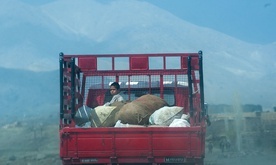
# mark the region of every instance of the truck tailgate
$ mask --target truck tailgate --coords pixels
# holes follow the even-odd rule
[[[195,126],[191,127],[179,127],[175,128],[167,127],[145,127],[113,128],[109,127],[101,128],[65,128],[61,129],[60,134],[61,139],[60,144],[60,156],[65,160],[86,163],[131,163],[135,162],[144,163],[151,163],[149,162],[162,163],[185,162],[191,159],[201,158],[204,154],[204,137],[201,133],[205,133],[200,126]]]

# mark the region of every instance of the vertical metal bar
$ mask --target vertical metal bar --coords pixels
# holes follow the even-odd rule
[[[149,77],[149,94],[153,94],[150,92],[152,92],[152,88],[151,90],[152,86],[152,75],[148,75]]]
[[[64,57],[63,59],[64,55],[63,57],[64,54],[61,52],[59,55],[59,63],[60,79],[60,119],[63,119],[64,115],[64,111],[63,107],[64,109],[63,103],[64,105],[63,95],[64,91],[63,93],[63,84],[64,86],[63,82],[64,80],[63,71]]]
[[[71,58],[70,66],[71,68],[71,114],[72,118],[74,118],[75,112],[75,76],[76,78],[75,69],[75,58]]]
[[[188,74],[187,72],[188,79],[189,95],[189,103],[190,115],[192,118],[194,113],[193,102],[193,95],[192,82],[191,67],[191,58],[189,55],[187,59],[188,65],[187,63],[188,69]]]
[[[204,117],[205,115],[206,111],[205,113],[204,98],[204,89],[203,74],[203,64],[202,59],[203,61],[202,56],[202,51],[200,51],[198,52],[199,58],[199,69],[200,85],[200,89],[201,99],[200,97],[201,103],[201,111],[203,112],[201,112]]]
[[[174,82],[174,88],[177,94],[178,81],[176,73],[174,76],[174,80],[175,84]]]
[[[160,75],[160,96],[163,100],[164,98],[164,93],[163,95],[164,91],[164,79],[163,75]]]
[[[164,94],[163,96],[164,88],[164,79],[163,75],[164,74],[160,75],[160,96],[163,100],[164,98]],[[166,66],[167,68],[166,63],[166,57],[164,54],[163,59],[163,70],[166,70]]]
[[[115,69],[115,60],[113,55],[112,57],[112,71],[116,70]],[[118,81],[117,80],[117,82],[118,82]]]
[[[82,81],[81,90],[81,94],[83,97],[83,103],[82,104],[86,103],[87,96],[86,96],[85,92],[86,88],[85,90],[86,86],[86,83],[85,85],[86,81],[86,75],[83,74]]]
[[[129,101],[131,99],[130,94],[131,96],[130,87],[130,76],[132,75],[128,75],[128,99]]]

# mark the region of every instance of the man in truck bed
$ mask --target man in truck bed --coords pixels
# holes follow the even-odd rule
[[[120,92],[120,86],[118,82],[113,82],[110,86],[110,93],[112,97],[111,101],[109,102],[107,102],[103,105],[107,106],[115,102],[124,101],[124,98],[119,94]]]

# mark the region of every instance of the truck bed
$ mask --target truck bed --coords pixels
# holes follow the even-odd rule
[[[106,164],[115,163],[131,163],[135,162],[140,163],[177,163],[194,162],[202,160],[204,149],[204,140],[201,134],[204,132],[200,126],[188,127],[158,127],[153,126],[149,127],[133,127],[129,128],[125,127],[121,128],[106,127],[102,128],[64,128],[60,133],[61,140],[60,143],[61,147],[60,155],[63,159],[63,160],[69,164],[92,163]]]
[[[65,55],[60,52],[60,152],[60,156],[64,165],[82,164],[86,165],[105,164],[179,164],[200,165],[204,165],[206,123],[205,119],[207,115],[204,102],[203,68],[202,61],[202,51],[196,53],[163,53],[141,54],[100,54],[78,55]],[[157,96],[166,101],[169,106],[178,106],[183,107],[184,113],[190,115],[189,122],[191,127],[166,127],[156,126],[118,127],[76,128],[76,122],[74,117],[79,108],[85,105],[92,108],[103,105],[108,100],[109,86],[111,82],[116,82],[120,83],[122,97],[129,102],[133,101],[146,94]]]

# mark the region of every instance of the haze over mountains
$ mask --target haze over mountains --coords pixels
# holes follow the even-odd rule
[[[179,18],[164,10],[145,2],[120,0],[106,3],[99,1],[81,0],[61,0],[38,6],[34,6],[15,0],[2,0],[0,4],[0,37],[0,71],[2,76],[0,93],[1,99],[0,103],[4,109],[17,109],[24,104],[24,108],[39,107],[43,105],[55,105],[59,104],[58,63],[58,55],[60,51],[69,54],[121,53],[151,53],[180,52],[194,52],[203,51],[204,61],[205,99],[209,104],[231,104],[238,100],[242,104],[260,104],[266,108],[271,108],[276,105],[276,59],[275,55],[276,49],[276,42],[266,45],[250,44],[211,29],[197,26]]]

